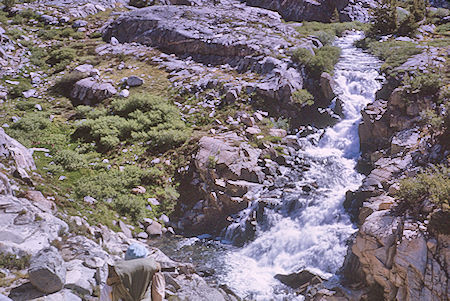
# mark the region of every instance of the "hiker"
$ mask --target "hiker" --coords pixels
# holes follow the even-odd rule
[[[117,262],[112,266],[108,264],[108,277],[106,283],[101,292],[100,297],[100,301],[163,301],[165,293],[165,283],[164,276],[161,272],[160,265],[152,258],[147,256],[149,253],[145,247],[137,244],[131,244],[128,248],[125,254],[125,260]]]

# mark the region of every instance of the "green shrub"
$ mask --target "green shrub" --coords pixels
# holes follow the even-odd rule
[[[16,2],[15,0],[3,0],[4,7],[4,11],[10,12],[13,8]]]
[[[430,71],[426,73],[419,71],[415,72],[413,76],[405,76],[403,84],[406,88],[406,92],[409,94],[418,94],[422,96],[433,96],[437,94],[443,85],[441,75],[437,72]]]
[[[324,45],[328,45],[332,44],[335,39],[335,36],[332,34],[328,32],[324,31],[320,31],[315,34],[315,35],[320,42]]]
[[[397,28],[397,0],[378,0],[377,3],[377,7],[372,10],[372,23],[368,32],[370,36],[383,35],[392,34],[396,32]]]
[[[58,72],[64,70],[68,64],[69,65],[76,57],[76,52],[73,48],[62,47],[62,48],[54,50],[51,52],[47,61],[50,65],[54,67],[56,72]]]
[[[179,197],[180,196],[175,187],[171,186],[166,186],[164,187],[157,187],[155,190],[155,195],[158,200],[160,200],[161,204],[160,209],[161,211],[167,213],[165,214],[169,214],[174,210],[176,203],[176,202]]]
[[[29,266],[31,257],[31,255],[27,254],[23,256],[18,257],[14,254],[10,253],[3,253],[1,254],[0,255],[0,268],[8,269],[10,270],[14,269],[17,270],[21,270],[25,269]]]
[[[163,181],[163,172],[155,167],[151,168],[143,169],[136,166],[126,166],[123,171],[121,171],[114,169],[107,171],[102,171],[81,180],[75,185],[75,194],[77,198],[81,199],[85,196],[91,196],[100,201],[110,198],[114,199],[121,195],[131,195],[131,189],[139,185],[161,185]]]
[[[366,49],[374,55],[378,57],[385,62],[381,68],[381,71],[389,75],[394,75],[394,71],[393,69],[401,65],[407,61],[411,56],[421,53],[423,50],[417,47],[417,45],[411,42],[403,41],[397,41],[393,40],[382,42],[368,38],[358,41],[356,46]]]
[[[141,220],[145,217],[146,203],[144,198],[140,196],[130,195],[119,195],[112,203],[114,208],[120,215],[125,216],[131,218],[134,222]]]
[[[210,169],[215,169],[217,162],[217,160],[215,156],[209,156],[208,159],[207,163],[207,167]]]
[[[47,49],[46,48],[38,47],[31,47],[30,50],[31,54],[30,58],[30,62],[34,65],[42,68],[46,66],[46,64],[45,62],[48,55]]]
[[[291,99],[292,101],[293,102],[301,107],[308,106],[312,106],[314,103],[314,98],[307,90],[303,89],[299,89],[292,93]]]
[[[20,38],[21,38],[22,35],[24,35],[24,33],[21,29],[17,28],[12,28],[7,30],[7,34],[11,39],[16,40]]]
[[[29,100],[27,101],[21,101],[16,103],[15,105],[18,110],[23,111],[33,111],[35,108],[36,102],[31,101],[33,100]]]
[[[421,121],[422,125],[428,125],[431,127],[431,131],[435,133],[437,132],[441,132],[443,128],[444,124],[444,116],[439,115],[433,110],[429,109],[424,111],[420,112]]]
[[[434,11],[431,11],[429,14],[429,19],[430,23],[438,25],[442,24],[444,18],[450,15],[450,10],[443,8],[438,8]]]
[[[49,127],[51,123],[51,122],[48,117],[47,114],[40,112],[32,112],[25,115],[20,119],[16,122],[11,125],[11,129],[15,130],[19,130],[25,132],[32,132],[45,129]]]
[[[436,33],[447,36],[450,36],[450,23],[446,23],[438,26],[437,27],[435,31]]]
[[[15,98],[22,97],[24,92],[29,90],[32,89],[32,86],[28,79],[14,79],[14,81],[18,81],[20,83],[17,85],[9,85],[8,92],[8,93],[11,98]]]
[[[302,26],[296,27],[297,33],[298,31],[301,35],[308,36],[317,36],[319,32],[323,32],[332,37],[337,36],[341,36],[347,30],[353,30],[351,29],[360,30],[364,30],[367,28],[367,24],[364,24],[360,22],[354,21],[355,22],[332,23],[310,22],[302,22]]]
[[[294,62],[305,65],[308,61],[309,62],[314,55],[309,49],[305,48],[296,48],[292,54],[292,58]]]
[[[133,95],[128,99],[116,99],[111,103],[112,115],[104,116],[100,115],[94,116],[94,114],[89,115],[93,119],[88,119],[77,128],[78,135],[87,141],[93,141],[97,143],[101,151],[109,150],[115,147],[122,141],[140,141],[144,142],[151,147],[161,151],[178,146],[183,143],[189,138],[191,131],[182,120],[179,112],[177,108],[166,100],[158,96],[146,94]]]
[[[338,62],[341,52],[340,48],[332,46],[325,46],[315,50],[315,55],[312,55],[308,49],[302,48],[295,50],[292,56],[294,62],[296,62],[305,66],[307,71],[310,76],[316,79],[320,78],[320,77],[323,72],[327,72],[332,74],[334,69],[335,64]]]
[[[65,170],[70,171],[78,170],[79,169],[85,167],[87,163],[83,155],[81,155],[78,153],[72,150],[61,150],[56,152],[56,153],[53,157],[54,162],[59,165],[63,167]]]
[[[107,109],[103,107],[98,107],[94,108],[90,106],[82,105],[80,105],[75,108],[76,113],[77,111],[78,118],[95,119],[102,117],[107,115]]]
[[[424,172],[419,174],[414,177],[407,178],[400,181],[400,188],[396,196],[414,207],[418,204],[427,199],[446,210],[449,210],[450,190],[450,169],[442,166],[433,169],[429,169]]]

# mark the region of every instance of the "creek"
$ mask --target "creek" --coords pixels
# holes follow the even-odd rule
[[[170,256],[182,260],[191,260],[208,274],[208,270],[214,271],[212,278],[219,283],[224,283],[240,296],[250,300],[302,300],[303,296],[295,296],[273,276],[277,274],[287,274],[307,269],[329,280],[330,283],[338,280],[336,274],[343,263],[348,247],[348,240],[357,229],[343,208],[346,191],[355,190],[361,185],[364,176],[358,173],[355,169],[360,153],[358,131],[358,126],[361,120],[361,110],[374,100],[376,91],[381,88],[379,69],[382,62],[352,45],[355,41],[362,38],[363,34],[359,32],[352,32],[336,40],[334,44],[342,49],[341,58],[335,67],[334,76],[336,83],[335,93],[340,101],[334,101],[332,105],[340,105],[342,109],[342,119],[334,126],[298,139],[301,149],[296,152],[293,159],[308,163],[308,169],[298,177],[297,181],[279,189],[281,195],[276,204],[259,208],[258,199],[235,217],[236,222],[229,227],[221,238],[222,242],[201,237],[160,242],[158,246]],[[241,247],[235,247],[222,243],[227,240],[231,240],[237,227],[244,228],[250,214],[259,211],[259,216],[254,239]]]

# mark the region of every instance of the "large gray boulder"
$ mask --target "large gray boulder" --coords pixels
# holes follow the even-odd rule
[[[85,78],[78,81],[75,84],[70,95],[74,105],[81,105],[79,104],[88,105],[92,105],[101,102],[101,101],[111,97],[117,93],[117,90],[109,83],[99,82],[94,79],[90,77],[89,78]]]
[[[17,141],[6,134],[3,128],[0,128],[0,158],[11,159],[14,161],[17,168],[29,171],[31,170],[35,170],[36,168],[33,157],[32,156],[32,152],[25,147]]]
[[[59,291],[64,287],[66,276],[66,269],[62,258],[55,247],[49,247],[43,249],[32,257],[29,270],[28,272],[30,281],[37,289],[45,293],[53,293]]]

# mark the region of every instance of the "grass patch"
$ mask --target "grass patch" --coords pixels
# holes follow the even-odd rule
[[[382,42],[370,38],[366,38],[357,42],[356,46],[367,50],[371,53],[379,58],[384,61],[384,63],[381,68],[381,71],[389,75],[395,76],[394,68],[398,67],[407,61],[411,57],[422,52],[423,50],[417,47],[417,45],[411,42],[405,41],[397,41],[393,40]]]
[[[331,44],[334,40],[336,36],[342,36],[345,31],[350,30],[366,30],[369,25],[356,21],[352,22],[334,23],[308,22],[303,22],[301,27],[296,27],[297,32],[304,36],[315,36],[321,41],[323,45],[327,45]]]

